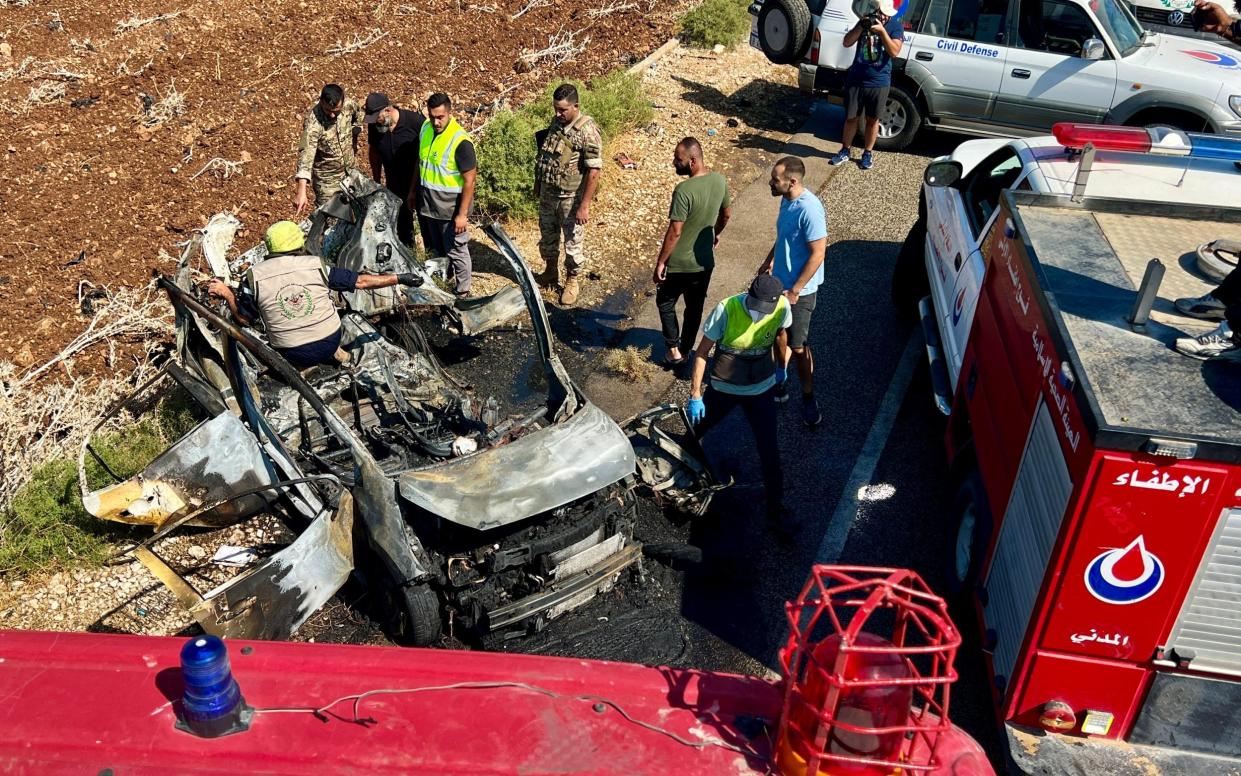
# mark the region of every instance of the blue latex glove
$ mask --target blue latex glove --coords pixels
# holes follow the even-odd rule
[[[687,404],[687,411],[691,424],[696,424],[702,421],[705,416],[705,404],[701,398],[695,398],[691,397]]]
[[[787,369],[784,367],[777,367],[775,371],[775,377],[777,384],[786,382],[787,378]]]

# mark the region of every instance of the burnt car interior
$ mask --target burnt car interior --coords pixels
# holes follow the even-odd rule
[[[177,357],[163,373],[196,399],[207,418],[134,477],[92,490],[82,463],[96,453],[88,437],[79,456],[83,505],[96,517],[151,527],[154,533],[131,550],[208,632],[235,637],[288,638],[354,574],[392,603],[392,628],[409,644],[433,644],[448,630],[460,633],[530,632],[614,587],[623,571],[640,566],[641,546],[632,538],[639,489],[686,513],[702,515],[718,485],[689,433],[679,441],[660,427],[684,419],[676,408],[657,408],[622,427],[582,396],[555,353],[547,316],[530,271],[502,227],[490,224],[484,230],[509,265],[512,283],[487,296],[462,302],[440,287],[421,261],[396,239],[397,197],[359,174],[310,219],[308,244],[329,262],[364,272],[415,272],[425,277],[422,286],[341,294],[342,347],[352,355],[348,366],[319,366],[299,373],[265,344],[260,330],[239,326],[201,295],[195,282],[196,265],[208,264],[212,275],[229,279],[265,256],[260,246],[228,259],[230,242],[240,223],[220,215],[186,246],[177,276],[160,279],[177,313]],[[230,525],[274,510],[296,535],[294,541],[204,594],[158,554],[158,543],[176,531]]]

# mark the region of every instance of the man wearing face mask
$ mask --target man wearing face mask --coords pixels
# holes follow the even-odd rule
[[[420,112],[403,109],[391,103],[387,95],[383,93],[371,92],[365,101],[365,122],[368,126],[368,156],[373,178],[384,183],[389,190],[400,198],[402,203],[398,216],[398,236],[403,244],[413,245],[413,214],[408,204],[418,163],[418,146],[420,132],[426,117]]]

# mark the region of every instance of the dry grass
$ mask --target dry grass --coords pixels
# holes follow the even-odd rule
[[[388,33],[378,29],[374,29],[366,34],[356,33],[347,41],[337,40],[335,44],[325,50],[328,55],[338,56],[354,53],[362,50],[387,37]]]
[[[115,28],[115,34],[120,34],[158,22],[170,20],[179,16],[182,11],[177,11],[146,18],[142,18],[134,14],[129,18],[118,22]]]
[[[537,66],[545,64],[557,67],[575,59],[580,54],[584,52],[591,39],[589,36],[579,39],[582,29],[575,32],[560,31],[550,36],[547,47],[538,51],[528,50],[523,50],[518,60],[525,65],[526,69],[532,69]]]
[[[140,289],[123,288],[110,297],[92,318],[85,330],[54,358],[21,374],[12,363],[0,362],[0,508],[7,506],[14,493],[28,480],[36,467],[46,460],[75,455],[85,435],[95,424],[109,406],[152,373],[151,352],[172,335],[171,311],[164,296],[152,284]],[[74,376],[69,368],[73,357],[98,346],[108,347],[110,358],[115,362],[115,346],[122,342],[142,342],[148,349],[132,373],[114,362],[114,375],[100,381]],[[50,379],[50,373],[60,366],[67,376],[56,380]]]
[[[65,82],[48,80],[32,88],[29,92],[27,98],[27,103],[33,106],[47,105],[62,100],[67,92],[67,86]]]
[[[175,79],[170,82],[167,92],[159,93],[157,89],[158,99],[144,94],[141,98],[141,106],[134,119],[147,127],[154,127],[169,121],[185,113],[186,109],[185,95],[175,88]]]
[[[649,382],[658,370],[658,366],[652,362],[651,357],[652,350],[650,346],[640,349],[632,344],[622,349],[608,350],[603,357],[602,361],[604,369],[631,383],[644,383]]]

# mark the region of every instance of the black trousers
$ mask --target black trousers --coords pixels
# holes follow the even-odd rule
[[[711,277],[711,270],[700,272],[668,273],[664,281],[657,286],[656,299],[666,346],[670,349],[677,346],[683,355],[687,355],[694,349],[696,336],[702,321],[703,311]],[[683,325],[678,324],[676,306],[680,297],[684,297]]]
[[[413,213],[408,206],[407,200],[411,181],[399,181],[392,185],[386,185],[387,189],[400,198],[401,202],[397,218],[398,238],[405,245],[412,246],[414,238],[414,218]]]
[[[1211,294],[1226,305],[1225,316],[1231,330],[1236,333],[1241,332],[1241,267],[1231,271],[1222,282]]]
[[[735,409],[740,407],[755,439],[765,492],[768,513],[774,513],[782,506],[784,484],[778,444],[777,406],[771,389],[757,396],[740,396],[719,391],[708,385],[704,393],[705,417],[695,428],[700,439]]]

